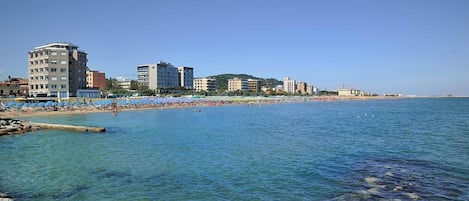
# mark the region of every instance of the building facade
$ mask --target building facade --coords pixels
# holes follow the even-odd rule
[[[193,79],[194,81],[193,72],[193,68],[191,67],[178,67],[179,77],[179,86],[183,88],[190,89],[194,88],[193,87]]]
[[[296,82],[295,80],[291,80],[289,77],[285,77],[283,81],[283,90],[288,93],[290,94],[294,94],[296,91]]]
[[[87,82],[87,88],[98,89],[102,90],[100,91],[105,91],[106,89],[106,82],[105,73],[100,72],[95,70],[90,70],[89,68],[86,72],[87,76],[86,80]]]
[[[6,81],[4,81],[0,82],[0,97],[12,97],[27,96],[28,94],[29,87],[28,82],[28,80],[20,78],[11,78],[10,75]]]
[[[303,82],[299,81],[298,83],[297,81],[296,87],[297,85],[296,89],[296,93],[299,94],[307,94],[307,86],[308,86],[306,82]]]
[[[260,80],[253,79],[249,79],[247,80],[248,84],[248,88],[249,92],[252,92],[257,93],[261,91],[261,85]]]
[[[180,86],[179,83],[180,82],[179,77],[179,72],[178,68],[174,67],[172,64],[160,61],[156,64],[145,64],[137,66],[137,80],[139,85],[148,87],[148,89],[154,90],[166,88],[175,88]]]
[[[78,49],[78,46],[68,43],[52,43],[46,45],[37,47],[29,52],[28,63],[29,91],[29,96],[48,96],[66,98],[72,96],[76,96],[79,89],[85,89],[86,87],[87,53]]]
[[[217,84],[216,79],[212,78],[196,78],[193,80],[193,84],[194,90],[199,92],[202,91],[208,91],[206,92],[212,91],[216,91],[217,89]]]
[[[248,84],[248,82],[239,78],[234,78],[232,79],[228,79],[228,91],[240,91],[245,92],[249,91]]]

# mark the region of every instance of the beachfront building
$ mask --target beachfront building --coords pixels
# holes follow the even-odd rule
[[[343,89],[338,89],[336,90],[338,94],[338,96],[364,96],[365,94],[366,93],[359,91],[361,90],[351,89],[341,88]]]
[[[310,95],[315,95],[315,90],[313,86],[311,85],[307,85],[306,88],[306,93]]]
[[[193,87],[193,79],[194,81],[193,72],[193,68],[191,67],[186,67],[182,66],[184,67],[178,67],[179,77],[179,86],[183,88],[190,89],[194,88]]]
[[[257,93],[261,91],[261,84],[260,80],[253,79],[249,79],[247,80],[248,86],[248,87],[249,92],[252,92]]]
[[[164,62],[160,61],[155,64],[143,64],[137,66],[137,80],[140,86],[145,86],[149,89],[154,90],[166,88],[173,88],[180,87],[179,82],[180,82],[179,77],[179,70],[171,64]]]
[[[28,66],[29,88],[29,96],[49,96],[65,98],[77,95],[77,90],[86,88],[87,53],[78,49],[78,46],[68,43],[59,43],[58,42],[37,47],[28,52]]]
[[[248,92],[249,90],[248,86],[248,82],[245,80],[243,80],[241,79],[236,77],[232,79],[228,79],[228,91],[237,91]]]
[[[296,81],[291,79],[288,77],[284,77],[283,84],[283,89],[286,93],[293,94],[296,92]]]
[[[296,88],[296,93],[299,94],[303,94],[301,95],[307,94],[307,88],[308,84],[305,82],[299,81],[298,83],[297,81]]]
[[[217,84],[216,79],[212,78],[195,78],[193,81],[194,90],[199,92],[201,91],[205,91],[207,92],[212,91],[216,91],[217,89]]]
[[[28,91],[29,87],[28,82],[26,79],[18,78],[11,78],[11,76],[8,76],[8,79],[0,82],[0,97],[16,97],[26,95],[28,95]]]
[[[116,78],[117,83],[119,87],[119,88],[124,89],[130,90],[131,89],[132,81],[131,79],[120,76]]]
[[[98,89],[102,91],[105,91],[106,87],[106,84],[105,73],[101,72],[95,70],[87,69],[86,73],[87,77],[86,80],[87,84],[87,88],[94,89]]]

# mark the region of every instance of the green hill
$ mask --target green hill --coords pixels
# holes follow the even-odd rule
[[[261,86],[274,87],[278,85],[282,85],[284,83],[283,82],[274,78],[259,78],[251,75],[243,74],[222,74],[218,75],[208,76],[208,77],[217,79],[217,87],[219,91],[227,90],[227,81],[228,79],[232,79],[236,77],[244,80],[251,79],[256,79],[261,81]]]

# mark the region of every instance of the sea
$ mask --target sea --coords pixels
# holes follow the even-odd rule
[[[0,192],[5,192],[17,200],[334,200],[469,200],[469,98],[404,98],[400,99],[315,101],[299,103],[237,105],[120,112],[114,116],[110,113],[100,113],[28,118],[23,119],[38,122],[106,127],[107,131],[101,134],[48,130],[41,130],[25,134],[0,137]]]

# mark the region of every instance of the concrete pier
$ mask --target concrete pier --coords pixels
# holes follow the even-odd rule
[[[42,129],[48,129],[65,130],[69,131],[88,132],[93,132],[97,133],[101,132],[105,132],[105,128],[101,127],[95,127],[81,126],[67,125],[57,124],[39,123],[30,123],[34,126],[37,126],[41,128]]]

